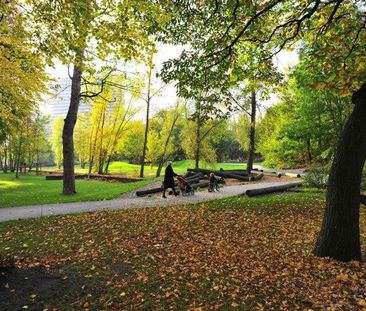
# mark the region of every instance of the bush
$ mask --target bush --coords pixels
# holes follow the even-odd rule
[[[304,178],[305,184],[310,187],[321,188],[319,189],[324,189],[328,186],[329,167],[327,166],[324,167],[311,169]]]

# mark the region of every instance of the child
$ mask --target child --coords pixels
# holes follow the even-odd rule
[[[213,172],[211,172],[209,176],[209,184],[208,191],[210,192],[219,191],[218,181]]]

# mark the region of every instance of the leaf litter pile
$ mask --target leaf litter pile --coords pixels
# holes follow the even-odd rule
[[[311,253],[322,218],[324,202],[321,195],[292,194],[285,199],[279,197],[275,198],[247,199],[233,198],[185,207],[140,209],[48,218],[7,223],[0,226],[2,261],[13,261],[13,267],[2,273],[0,295],[0,310],[28,309],[35,310],[193,310],[311,310],[325,309],[336,310],[366,310],[366,265],[361,262],[341,263],[333,260],[314,257]],[[40,287],[37,275],[41,279],[51,278],[50,285],[55,287],[56,295],[51,295]],[[17,274],[34,283],[33,287],[13,279]]]

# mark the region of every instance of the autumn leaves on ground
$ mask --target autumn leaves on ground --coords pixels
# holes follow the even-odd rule
[[[16,266],[4,271],[1,279],[0,310],[13,310],[23,308],[37,310],[59,308],[64,309],[117,310],[187,310],[284,309],[288,310],[307,309],[341,308],[346,310],[366,308],[365,294],[366,272],[364,264],[356,262],[344,263],[314,257],[311,253],[323,212],[324,196],[321,192],[308,192],[265,197],[256,199],[232,198],[198,205],[169,208],[138,209],[21,221],[0,224],[0,246],[3,251],[3,260]],[[29,279],[34,282],[33,286],[26,286]]]

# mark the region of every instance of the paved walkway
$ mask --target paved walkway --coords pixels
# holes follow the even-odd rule
[[[11,220],[42,217],[45,216],[71,214],[77,213],[98,211],[147,207],[160,207],[178,205],[191,204],[243,194],[250,189],[256,189],[276,185],[280,185],[292,183],[301,183],[301,181],[294,181],[290,182],[276,182],[240,185],[224,186],[219,192],[209,193],[206,189],[200,192],[196,192],[193,196],[179,197],[170,196],[166,199],[161,198],[161,194],[143,197],[138,197],[129,193],[113,200],[65,203],[26,206],[7,208],[0,208],[0,222]]]

